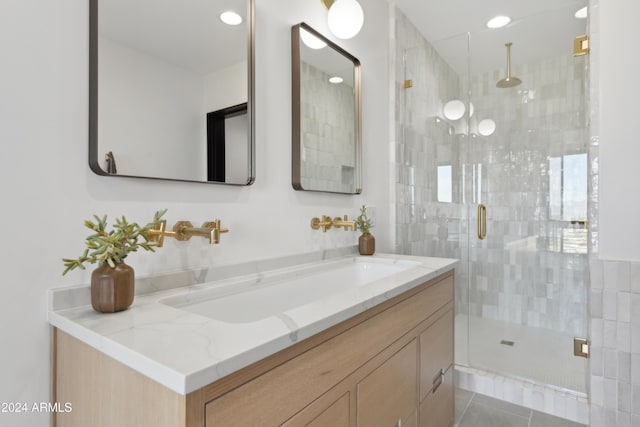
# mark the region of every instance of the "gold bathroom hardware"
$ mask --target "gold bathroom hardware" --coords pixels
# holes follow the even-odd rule
[[[204,223],[203,226],[204,228],[213,230],[213,244],[218,244],[220,240],[220,234],[228,233],[230,229],[221,227],[221,220],[217,219],[216,220]]]
[[[589,53],[589,36],[585,35],[579,36],[574,38],[574,57],[581,56],[585,55]]]
[[[574,337],[574,356],[584,357],[585,358],[589,358],[589,341],[585,338]]]
[[[404,88],[410,88],[414,85],[413,84],[412,80],[408,79],[410,80],[404,80]]]
[[[328,11],[334,2],[334,0],[319,0]]]
[[[162,247],[164,242],[164,237],[172,237],[182,241],[190,240],[194,236],[199,236],[208,238],[210,244],[218,244],[220,240],[220,234],[228,232],[229,230],[220,226],[220,220],[216,220],[211,222],[206,222],[199,228],[193,227],[192,223],[188,221],[180,221],[175,224],[172,231],[166,231],[166,221],[162,221],[156,225],[154,229],[148,231],[149,240],[157,244],[158,247]]]
[[[482,204],[478,204],[478,208],[477,217],[478,215],[477,234],[479,239],[482,240],[486,238],[487,231],[486,226],[486,206]]]
[[[337,217],[334,218],[332,222],[332,226],[336,228],[344,227],[344,231],[348,231],[350,228],[352,231],[356,231],[357,227],[355,221],[352,221],[348,220],[348,215],[344,215],[343,218]]]
[[[322,229],[323,232],[325,232],[333,226],[333,222],[330,216],[323,215],[321,219],[317,217],[312,218],[311,223],[311,228],[315,230]]]

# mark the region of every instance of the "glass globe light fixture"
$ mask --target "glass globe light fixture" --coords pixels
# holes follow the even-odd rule
[[[496,124],[494,120],[490,119],[484,119],[479,122],[478,127],[478,133],[483,136],[489,136],[493,134],[495,132],[496,128]]]
[[[443,112],[446,119],[453,120],[453,121],[458,120],[464,116],[465,110],[465,106],[463,102],[459,100],[451,100],[445,104]]]
[[[329,9],[328,16],[328,26],[331,32],[337,37],[341,39],[349,39],[355,36],[362,28],[364,21],[364,15],[363,10],[359,3],[355,0],[335,0]]]

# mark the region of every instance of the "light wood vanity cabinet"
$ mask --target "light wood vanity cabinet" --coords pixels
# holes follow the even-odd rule
[[[54,334],[56,342],[54,364],[55,393],[58,401],[81,399],[85,407],[66,414],[58,414],[54,426],[82,426],[89,416],[93,418],[91,426],[107,426],[146,425],[131,422],[146,417],[145,412],[155,412],[153,426],[213,427],[296,426],[325,427],[447,427],[453,425],[453,270],[284,350],[185,396],[175,393],[59,331]],[[112,385],[113,390],[104,390],[102,376],[111,377],[115,375],[125,383]],[[125,398],[138,403],[121,408],[123,398],[132,387],[138,392]],[[96,383],[89,400],[86,393],[87,381]],[[144,387],[127,384],[126,381],[146,383]],[[101,415],[109,412],[119,414],[108,418]],[[162,395],[163,402],[156,401],[156,395]],[[81,386],[86,392],[78,391],[75,386]]]
[[[416,412],[417,391],[416,387],[417,369],[417,339],[413,340],[390,358],[357,385],[357,415],[358,425],[365,426],[389,426],[404,425]]]

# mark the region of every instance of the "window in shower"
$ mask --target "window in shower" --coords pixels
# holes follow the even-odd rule
[[[451,203],[452,201],[453,190],[452,185],[452,165],[442,165],[437,167],[437,198],[438,202]]]
[[[587,153],[580,153],[549,158],[549,218],[550,216],[547,250],[554,252],[559,252],[571,254],[587,254]]]

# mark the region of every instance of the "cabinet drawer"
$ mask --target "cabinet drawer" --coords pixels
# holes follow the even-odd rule
[[[357,427],[384,426],[396,426],[399,420],[405,420],[415,411],[417,400],[417,341],[414,339],[360,382],[357,387]]]
[[[448,427],[453,425],[454,417],[454,401],[453,374],[454,368],[450,367],[442,377],[442,382],[436,385],[428,394],[420,406],[420,427]]]
[[[420,382],[420,400],[422,401],[431,390],[439,379],[441,373],[447,370],[453,364],[453,311],[450,310],[423,332],[420,334],[420,359],[421,363]]]

